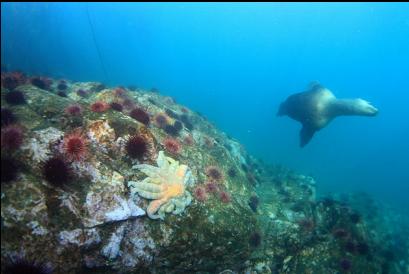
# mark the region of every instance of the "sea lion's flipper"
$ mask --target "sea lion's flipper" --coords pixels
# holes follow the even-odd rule
[[[300,132],[300,147],[304,147],[305,145],[309,143],[313,136],[315,132],[316,131],[312,128],[308,126],[303,125],[303,126]]]

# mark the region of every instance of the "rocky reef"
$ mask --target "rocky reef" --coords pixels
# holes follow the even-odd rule
[[[1,74],[1,253],[2,273],[13,273],[10,269],[21,267],[36,268],[46,273],[312,273],[388,273],[405,273],[408,269],[408,231],[401,231],[399,240],[396,233],[376,234],[375,217],[363,214],[358,201],[361,195],[346,201],[334,198],[316,199],[316,180],[281,167],[267,165],[248,154],[240,143],[220,131],[202,115],[176,103],[172,98],[161,95],[158,89],[147,90],[121,87],[107,87],[100,83],[59,80],[43,77],[29,77],[21,73],[10,72]],[[398,254],[392,244],[400,240],[401,244]],[[390,247],[378,248],[386,242],[392,243]]]

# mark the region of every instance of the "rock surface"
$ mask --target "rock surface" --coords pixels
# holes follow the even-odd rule
[[[11,110],[18,118],[18,124],[24,128],[24,139],[20,149],[11,151],[2,145],[2,173],[4,158],[16,160],[17,177],[11,181],[2,181],[1,190],[1,266],[11,263],[9,258],[22,257],[51,265],[54,273],[306,273],[337,273],[344,270],[340,264],[341,260],[349,260],[355,273],[376,273],[387,267],[400,271],[409,265],[405,260],[400,267],[384,260],[375,249],[376,241],[372,241],[368,223],[361,219],[354,223],[350,220],[353,209],[332,199],[316,200],[316,184],[313,178],[296,174],[284,168],[268,166],[249,155],[239,143],[218,130],[203,116],[175,103],[171,98],[140,89],[108,88],[99,83],[75,83],[67,81],[67,98],[57,95],[57,80],[53,80],[49,91],[31,85],[28,78],[20,81],[15,89],[24,93],[27,104],[11,105],[4,98],[10,90],[1,86],[1,106]],[[177,214],[164,214],[162,219],[151,219],[145,214],[150,200],[131,192],[127,182],[139,183],[146,178],[146,174],[131,167],[143,164],[154,166],[159,151],[187,166],[195,183],[186,184],[186,191],[192,195],[192,201],[184,204]],[[87,143],[86,158],[80,161],[68,161],[71,181],[60,185],[53,185],[45,178],[43,170],[46,161],[54,156],[65,157],[64,144],[67,133],[80,130]],[[130,157],[128,144],[131,137],[137,135],[143,137],[147,150],[140,158]],[[92,109],[92,104],[99,101],[105,104],[120,103],[123,111],[116,111],[112,107],[100,112]],[[140,122],[130,113],[135,108],[144,109],[150,118],[150,123]],[[368,244],[368,250],[346,252],[344,247],[349,241],[356,246],[361,243]],[[66,107],[76,104],[81,108],[81,115],[70,114]],[[164,141],[171,137],[181,148],[176,151]],[[348,238],[334,236],[336,228],[346,230]],[[212,177],[207,171],[210,166],[216,168],[221,177]],[[156,117],[164,114],[168,124],[164,126]],[[167,212],[171,212],[175,207],[168,207]]]

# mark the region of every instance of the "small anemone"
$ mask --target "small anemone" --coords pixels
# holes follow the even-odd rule
[[[43,165],[42,169],[42,173],[46,181],[50,183],[50,184],[54,186],[61,187],[67,184],[71,179],[71,169],[69,165],[61,158],[57,156],[56,156],[47,160]]]
[[[12,105],[19,105],[27,103],[25,98],[24,93],[18,90],[14,90],[6,93],[5,98],[6,102]]]
[[[148,145],[146,139],[138,135],[134,135],[128,138],[125,148],[127,153],[127,154],[130,158],[137,159],[141,159],[147,154],[148,150]]]
[[[130,112],[130,116],[134,119],[146,125],[148,125],[150,121],[150,119],[149,115],[144,109],[136,107]]]

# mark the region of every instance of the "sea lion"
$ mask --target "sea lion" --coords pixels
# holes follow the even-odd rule
[[[294,94],[289,96],[280,106],[277,116],[281,116],[286,115],[293,119],[298,121],[302,124],[302,128],[300,132],[300,146],[303,147],[310,142],[315,132],[320,130],[329,124],[329,122],[338,116],[345,115],[370,116],[374,116],[378,113],[378,109],[373,106],[367,101],[359,98],[357,99],[337,99],[330,90],[318,84],[312,84],[310,90],[303,92]]]

